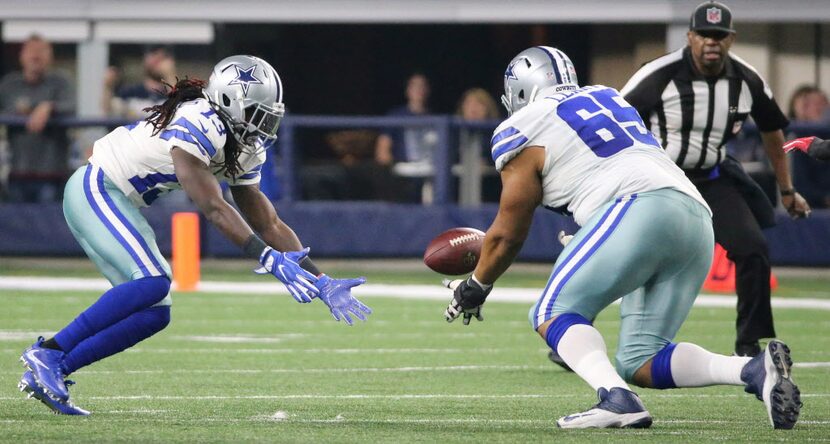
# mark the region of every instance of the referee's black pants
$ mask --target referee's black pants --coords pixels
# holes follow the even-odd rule
[[[737,330],[736,344],[750,344],[760,339],[775,337],[771,305],[770,276],[771,272],[767,242],[748,205],[730,178],[720,178],[694,183],[712,210],[715,241],[723,246],[727,252],[727,257],[736,264],[736,292],[738,297],[736,326]]]

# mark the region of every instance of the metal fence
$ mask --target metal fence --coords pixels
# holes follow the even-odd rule
[[[459,188],[471,190],[477,189],[464,184],[480,182],[485,171],[471,167],[470,159],[479,160],[487,148],[473,146],[461,147],[459,143],[459,133],[464,130],[491,132],[501,121],[470,122],[455,116],[440,115],[417,117],[333,116],[305,115],[289,115],[282,121],[276,149],[270,157],[277,160],[275,166],[281,187],[281,200],[288,202],[300,200],[299,185],[300,159],[297,132],[303,129],[333,130],[352,129],[373,129],[381,131],[390,129],[431,128],[437,137],[435,150],[432,157],[432,170],[426,173],[418,173],[417,176],[427,179],[431,185],[431,203],[438,205],[454,203],[453,174],[459,178]],[[93,118],[67,117],[51,119],[50,125],[69,128],[114,128],[134,121],[117,118]],[[746,125],[737,139],[754,151],[744,161],[765,161],[758,140],[758,130],[752,125]],[[786,131],[789,137],[811,135],[830,139],[830,125],[794,123]],[[24,126],[27,119],[22,116],[0,116],[0,126]],[[476,204],[475,196],[461,196],[457,200],[463,203]],[[452,167],[457,160],[458,167]]]

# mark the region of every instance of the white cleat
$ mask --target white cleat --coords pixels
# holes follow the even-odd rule
[[[652,418],[638,397],[634,392],[618,387],[614,387],[610,391],[601,387],[597,392],[600,402],[589,410],[560,418],[557,422],[557,426],[561,428],[649,428],[652,423]]]
[[[786,344],[778,340],[771,340],[763,352],[748,362],[741,371],[741,378],[746,384],[745,391],[755,394],[758,399],[764,402],[771,425],[776,429],[792,429],[796,424],[802,406],[799,389],[792,379],[792,360],[790,356],[790,351]]]

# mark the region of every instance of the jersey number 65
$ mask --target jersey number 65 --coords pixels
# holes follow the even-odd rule
[[[605,88],[588,92],[584,95],[578,95],[565,101],[558,106],[557,113],[579,136],[582,141],[599,157],[609,157],[624,149],[634,145],[634,141],[660,148],[659,144],[652,134],[648,131],[636,110],[625,102],[613,89]]]

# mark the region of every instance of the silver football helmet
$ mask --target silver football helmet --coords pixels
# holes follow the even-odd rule
[[[224,59],[215,65],[207,85],[204,90],[205,95],[230,126],[229,130],[241,144],[251,147],[257,144],[265,145],[268,140],[275,139],[277,130],[285,112],[282,101],[283,91],[280,77],[271,65],[258,57],[243,55],[235,55]]]
[[[557,90],[570,90],[578,88],[577,76],[572,62],[565,53],[555,48],[546,46],[536,46],[525,50],[521,52],[511,60],[504,74],[504,88],[505,92],[500,99],[510,115],[519,110],[534,100],[538,91],[547,87],[561,85]]]

